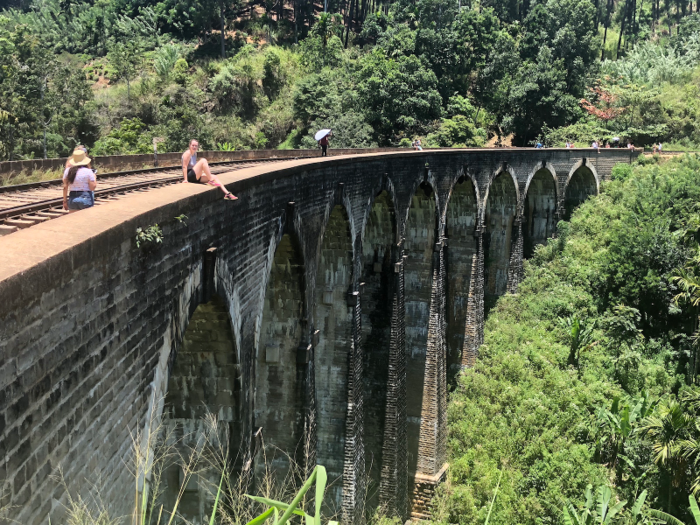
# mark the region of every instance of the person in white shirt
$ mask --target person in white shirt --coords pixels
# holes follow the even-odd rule
[[[63,177],[63,208],[71,213],[80,210],[94,206],[94,191],[97,185],[95,173],[89,167],[91,160],[86,154],[83,149],[75,149],[72,156],[68,161],[69,167],[65,171]]]

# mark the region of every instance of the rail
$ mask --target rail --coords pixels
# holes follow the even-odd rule
[[[62,209],[62,179],[11,186],[0,187],[0,237],[61,216],[69,212]],[[179,183],[182,179],[181,167],[148,168],[109,173],[98,177],[100,189],[95,192],[95,205],[100,205],[133,192],[141,192],[171,184]],[[289,160],[284,158],[272,158],[270,159],[224,161],[210,163],[212,173],[217,174],[247,168],[260,164]]]

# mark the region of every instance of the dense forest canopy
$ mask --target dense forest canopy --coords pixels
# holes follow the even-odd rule
[[[567,139],[583,144],[619,136],[640,146],[661,140],[692,149],[700,140],[697,99],[700,49],[700,6],[684,0],[392,0],[186,0],[4,0],[0,8],[0,160],[65,155],[80,142],[99,154],[150,152],[157,137],[160,151],[182,150],[189,137],[197,136],[205,148],[233,149],[314,147],[311,132],[320,127],[333,127],[337,147],[405,146],[419,136],[429,146],[476,146],[507,137],[515,145],[562,145]]]

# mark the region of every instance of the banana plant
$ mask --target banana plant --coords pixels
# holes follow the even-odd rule
[[[677,518],[667,513],[657,510],[650,510],[651,515],[661,520],[668,525],[686,525]],[[695,497],[691,494],[689,498],[690,511],[694,519],[694,525],[700,525],[700,511]]]
[[[273,525],[284,525],[293,515],[297,515],[303,518],[305,525],[321,525],[321,508],[327,482],[327,475],[325,467],[318,465],[314,469],[309,477],[293,500],[290,504],[262,497],[246,495],[249,498],[257,502],[270,507],[264,512],[246,524],[249,525],[261,525],[271,518],[273,519]],[[313,516],[306,513],[302,509],[298,508],[304,497],[315,482],[315,512]],[[338,525],[337,521],[329,521],[327,525]],[[278,516],[281,511],[283,516]]]
[[[564,525],[608,525],[612,524],[615,517],[623,508],[627,502],[622,501],[611,507],[612,490],[606,486],[599,487],[597,491],[597,496],[594,502],[593,498],[592,485],[588,484],[585,494],[586,502],[584,507],[579,513],[570,501],[563,507],[563,521]]]

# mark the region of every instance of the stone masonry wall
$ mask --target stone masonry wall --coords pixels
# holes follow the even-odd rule
[[[348,303],[348,293],[352,276],[352,242],[347,218],[341,206],[334,206],[323,235],[319,265],[317,269],[314,320],[316,329],[320,331],[318,344],[314,352],[316,404],[316,461],[326,467],[330,486],[326,503],[330,508],[340,510],[342,502],[344,454],[346,441],[346,417],[348,409],[349,371],[352,343],[352,307]]]
[[[363,276],[364,288],[362,292],[362,339],[364,343],[364,371],[364,435],[366,470],[370,480],[367,489],[367,505],[371,508],[376,508],[380,501],[380,487],[383,459],[383,448],[389,379],[392,319],[392,299],[394,295],[394,265],[392,259],[392,249],[395,239],[395,214],[388,192],[384,191],[374,201],[368,219],[363,242]]]
[[[523,216],[524,258],[528,258],[532,256],[537,245],[542,244],[555,233],[557,206],[556,183],[552,173],[546,169],[540,169],[534,176],[529,185],[524,205]]]
[[[514,234],[517,235],[517,225],[514,233],[514,224],[516,218],[518,203],[516,189],[511,174],[507,171],[502,171],[495,178],[490,188],[485,213],[484,225],[485,247],[484,291],[486,309],[491,308],[498,296],[503,295],[506,291],[508,283],[508,273],[511,257]]]
[[[255,373],[255,398],[253,422],[254,428],[263,428],[262,436],[265,450],[260,453],[255,464],[256,482],[261,483],[270,470],[281,483],[289,475],[290,461],[298,461],[304,451],[303,432],[303,376],[297,365],[297,353],[302,337],[300,321],[303,313],[303,262],[291,235],[283,235],[275,251],[265,295]]]
[[[366,263],[362,239],[375,197],[385,190],[395,210],[395,238],[391,250],[391,318],[386,395],[381,461],[380,502],[407,518],[409,494],[418,494],[406,477],[409,470],[420,484],[419,494],[431,493],[424,485],[441,473],[445,450],[446,291],[457,285],[450,274],[449,249],[444,242],[447,211],[455,182],[463,175],[475,181],[479,217],[495,217],[484,208],[514,205],[522,211],[528,182],[542,164],[557,176],[558,214],[563,210],[567,184],[574,172],[585,163],[598,185],[616,162],[629,162],[632,154],[623,150],[509,150],[450,150],[392,153],[274,163],[221,176],[240,201],[224,202],[216,189],[176,184],[44,223],[0,239],[0,479],[4,479],[4,501],[12,507],[8,517],[26,525],[60,523],[67,496],[54,477],[60,467],[70,493],[86,495],[96,488],[114,516],[129,514],[135,482],[124,465],[130,461],[131,433],[145,429],[151,413],[163,410],[155,394],[166,390],[168,375],[194,310],[205,300],[204,255],[209,248],[218,248],[212,285],[229,314],[240,383],[236,403],[238,443],[243,451],[255,451],[254,431],[260,426],[265,440],[313,443],[301,449],[301,460],[311,466],[323,441],[314,362],[327,357],[320,336],[329,337],[328,327],[316,310],[324,233],[333,206],[343,204],[349,228],[352,272],[344,298],[352,339],[345,383],[336,385],[346,398],[343,477],[343,514],[354,523],[364,503],[365,436],[374,430],[363,425],[366,384],[364,358],[372,346],[362,335],[362,318],[373,301],[362,299],[360,283]],[[468,285],[462,364],[474,363],[483,325],[484,265],[491,263],[504,267],[484,245],[489,220],[476,228],[470,278],[456,294]],[[496,173],[505,169],[517,179],[516,203],[499,198],[499,190],[489,187]],[[163,228],[163,244],[136,248],[135,229],[155,224]],[[505,293],[502,277],[488,293]],[[189,218],[182,223],[173,219],[183,213]],[[429,179],[427,192],[418,185]]]
[[[471,286],[473,259],[477,252],[477,240],[475,233],[478,226],[478,204],[474,186],[470,179],[462,178],[455,186],[448,205],[445,229],[447,238],[446,297],[447,346],[448,374],[452,383],[461,368],[467,318],[467,311]]]

